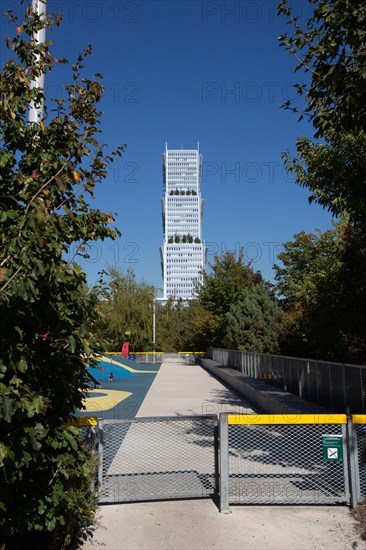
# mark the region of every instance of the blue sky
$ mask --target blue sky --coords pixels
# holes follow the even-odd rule
[[[93,55],[86,63],[86,75],[98,72],[104,74],[105,96],[102,107],[104,113],[101,138],[111,149],[122,143],[127,144],[126,153],[99,188],[92,206],[118,213],[117,224],[123,236],[118,241],[93,244],[91,258],[83,263],[90,284],[96,280],[98,272],[109,264],[124,270],[131,266],[138,277],[158,287],[162,286],[159,249],[163,239],[160,202],[162,195],[161,155],[167,141],[170,148],[194,148],[199,141],[203,157],[202,195],[205,201],[203,235],[207,245],[209,262],[219,251],[244,249],[246,259],[253,259],[253,267],[262,271],[265,278],[273,279],[273,261],[282,244],[301,230],[327,229],[331,224],[331,216],[318,206],[307,204],[308,191],[298,188],[284,170],[280,152],[287,149],[293,151],[296,137],[304,134],[312,135],[312,128],[304,122],[299,124],[296,116],[280,108],[279,104],[294,96],[293,84],[300,77],[293,74],[294,60],[278,45],[277,36],[286,30],[285,20],[276,16],[275,3],[270,0],[257,1],[141,0],[136,1],[112,0],[48,0],[49,12],[62,11],[65,18],[60,28],[47,34],[55,43],[55,55],[73,60],[87,44],[92,43]],[[46,89],[48,95],[59,94],[61,81],[69,78],[63,67],[48,77]],[[1,13],[11,6],[19,11],[19,0],[1,1]],[[306,15],[307,2],[294,0],[293,5],[299,14]],[[6,53],[2,39],[0,53],[4,61]]]

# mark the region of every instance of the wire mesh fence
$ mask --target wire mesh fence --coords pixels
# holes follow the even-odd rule
[[[357,488],[357,503],[366,503],[366,425],[355,425],[354,429],[356,433],[356,462],[356,474],[358,479]]]
[[[349,491],[345,474],[346,458],[342,461],[326,462],[322,455],[322,441],[325,435],[343,436],[344,427],[337,425],[235,425],[229,426],[229,502],[234,503],[261,504],[332,504],[349,502]]]
[[[158,363],[162,363],[164,359],[164,354],[161,352],[135,352],[131,353],[131,358],[133,358],[137,363],[146,364]]]
[[[215,492],[217,484],[217,462],[215,448],[217,425],[215,417],[184,417],[139,418],[129,421],[102,421],[102,441],[103,447],[100,468],[100,492],[99,503],[194,497],[207,497]]]
[[[348,503],[352,506],[366,502],[366,415],[248,415],[222,413],[219,431],[217,416],[192,416],[139,418],[131,420],[98,420],[94,417],[81,417],[70,420],[69,425],[80,426],[83,442],[93,453],[99,453],[99,466],[93,487],[98,488],[99,503],[195,497],[207,497],[220,492],[220,511],[227,511],[230,504],[329,504]]]
[[[348,436],[348,423],[346,415],[316,415],[312,414],[294,415],[258,415],[220,414],[220,511],[227,512],[230,504],[323,504],[354,503],[351,499]],[[355,487],[355,478],[351,481],[351,486]]]

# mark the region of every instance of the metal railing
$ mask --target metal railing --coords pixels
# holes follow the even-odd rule
[[[246,375],[270,384],[336,412],[365,413],[366,409],[365,397],[366,393],[366,366],[349,364],[337,363],[307,359],[222,349],[208,348],[207,356],[220,364],[237,370]]]
[[[145,364],[162,363],[164,356],[163,352],[143,351],[145,352],[131,352],[130,358],[138,363]],[[103,352],[103,355],[115,355],[121,358],[121,361],[124,361],[120,351],[110,351],[108,352]]]
[[[163,353],[161,352],[133,352],[135,353],[131,353],[131,358],[134,357],[135,361],[142,364],[161,363],[163,362]]]
[[[197,356],[201,356],[205,355],[205,352],[189,352],[185,351],[169,353],[161,352],[153,352],[144,351],[140,352],[132,352],[130,356],[134,360],[138,363],[144,364],[161,363],[165,360],[171,358],[176,359],[185,359],[189,362],[194,362]],[[102,352],[106,355],[116,355],[121,356],[120,352],[116,351],[117,352]]]

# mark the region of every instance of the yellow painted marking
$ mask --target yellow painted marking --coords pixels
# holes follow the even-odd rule
[[[152,352],[131,352],[131,354],[136,355],[161,355],[164,353],[162,352],[154,352],[150,351]],[[120,355],[121,353],[121,351],[112,351],[110,352],[103,352],[103,354],[108,355]]]
[[[96,426],[97,424],[97,418],[95,417],[79,417],[71,419],[67,422],[67,425],[80,427],[87,426]]]
[[[351,415],[352,419],[352,423],[355,424],[366,424],[366,415],[362,414],[353,414]]]
[[[233,425],[246,425],[250,424],[257,425],[263,425],[270,424],[268,425],[283,424],[347,424],[347,418],[345,414],[290,414],[286,415],[280,414],[259,414],[255,415],[230,414],[228,417],[228,424]]]
[[[122,401],[123,401],[133,394],[130,392],[119,390],[91,389],[93,390],[88,390],[87,396],[84,402],[86,412],[98,410],[103,411],[109,410],[113,408]],[[93,396],[93,394],[97,394],[99,393],[103,395],[97,395]]]
[[[95,355],[94,358],[99,361],[102,361],[109,362],[116,365],[121,367],[133,373],[140,373],[138,374],[145,373],[152,373],[156,374],[157,371],[153,370],[138,370],[124,364],[113,359],[104,357],[104,356],[99,355]]]

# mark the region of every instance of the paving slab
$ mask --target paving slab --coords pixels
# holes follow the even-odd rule
[[[127,550],[256,550],[365,550],[365,545],[357,531],[355,520],[347,507],[306,506],[302,507],[276,506],[233,506],[231,514],[220,514],[211,499],[178,501],[133,503],[100,507],[99,516],[99,525],[92,540],[85,544],[84,549]]]

